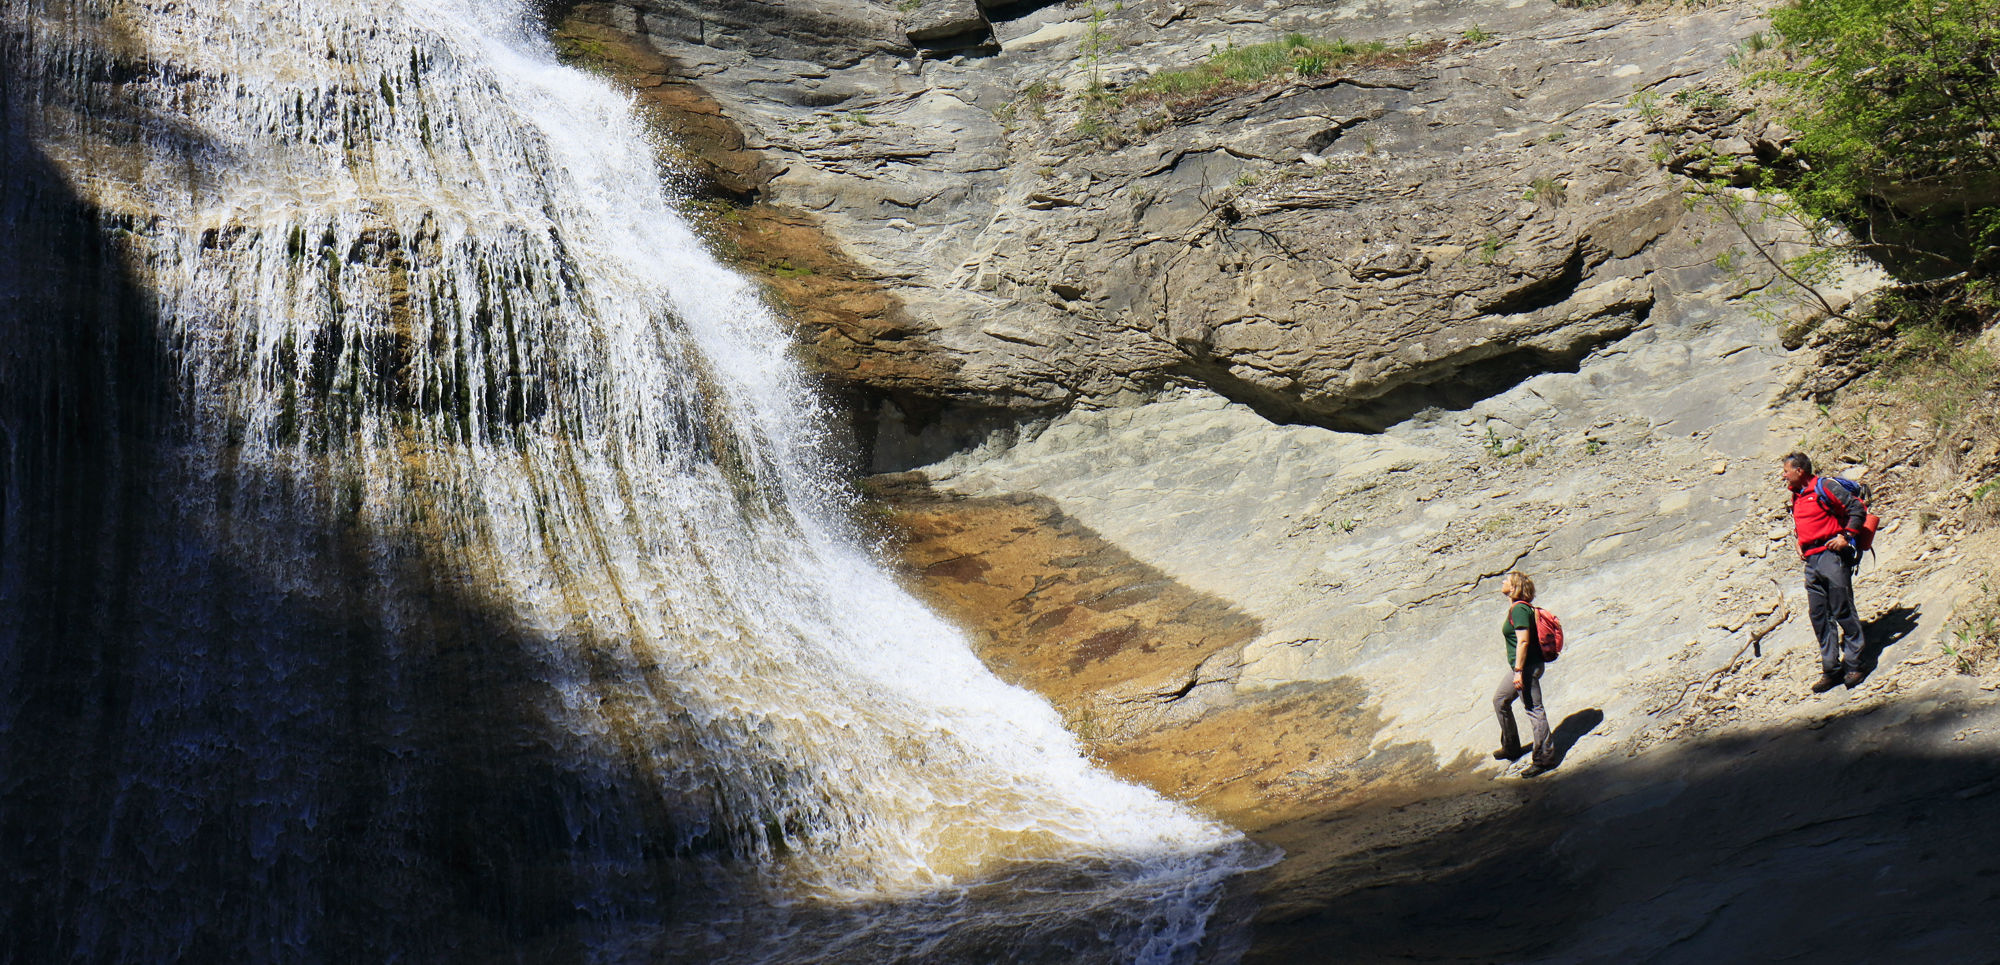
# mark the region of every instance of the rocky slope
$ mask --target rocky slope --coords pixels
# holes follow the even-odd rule
[[[1756,5],[1571,10],[1538,3],[1359,4],[1175,2],[990,7],[934,0],[906,9],[854,0],[746,4],[610,0],[560,10],[559,34],[602,63],[642,64],[642,90],[686,85],[732,125],[720,159],[688,165],[716,199],[716,228],[789,304],[825,372],[853,393],[882,533],[935,604],[967,624],[995,669],[1052,697],[1109,765],[1265,835],[1295,856],[1266,880],[1262,955],[1339,948],[1352,960],[1683,958],[1738,942],[1776,955],[1809,929],[1813,891],[1754,921],[1739,910],[1756,884],[1875,876],[1873,914],[1903,930],[1937,928],[1929,959],[1975,961],[1987,926],[1940,924],[1982,892],[1949,886],[1974,868],[1902,826],[1930,814],[1955,841],[1986,843],[1996,767],[1993,660],[1940,649],[1993,594],[1977,589],[1996,560],[1975,489],[1992,454],[1946,419],[1909,419],[1909,397],[1847,388],[1866,366],[1838,327],[1806,340],[1752,311],[1770,280],[1739,259],[1741,237],[1686,205],[1687,174],[1722,170],[1715,158],[1782,158],[1784,137],[1733,105],[1737,45],[1762,27]],[[1893,525],[1860,583],[1876,669],[1859,689],[1810,696],[1817,670],[1774,462],[1798,445],[1878,486]],[[1496,784],[1489,691],[1500,671],[1498,578],[1517,566],[1534,575],[1577,639],[1547,684],[1568,762],[1551,780]],[[1277,76],[1176,99],[1142,97],[1144,77],[1290,32],[1387,43],[1385,55],[1313,77]],[[1502,892],[1546,879],[1587,887],[1589,910],[1508,915]],[[1841,302],[1883,281],[1855,268],[1832,294]]]

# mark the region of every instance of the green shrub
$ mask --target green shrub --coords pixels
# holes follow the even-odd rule
[[[1990,0],[1798,0],[1772,12],[1772,27],[1783,43],[1784,61],[1757,76],[1786,90],[1785,120],[1798,134],[1797,149],[1811,164],[1788,188],[1812,213],[1852,224],[1872,220],[1916,221],[1919,235],[1947,234],[1962,261],[1992,261],[2000,238],[2000,51],[2000,5]]]

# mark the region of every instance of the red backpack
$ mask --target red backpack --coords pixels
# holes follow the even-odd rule
[[[1533,608],[1536,619],[1536,639],[1544,659],[1550,661],[1555,660],[1563,650],[1565,642],[1564,630],[1559,618],[1551,611],[1537,606]]]

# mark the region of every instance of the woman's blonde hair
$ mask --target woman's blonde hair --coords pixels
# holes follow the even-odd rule
[[[1501,588],[1502,592],[1512,599],[1519,601],[1532,601],[1537,593],[1533,580],[1525,574],[1519,571],[1511,571],[1506,575]]]

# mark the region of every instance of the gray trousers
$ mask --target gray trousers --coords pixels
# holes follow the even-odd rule
[[[1825,673],[1859,672],[1864,639],[1863,630],[1853,598],[1852,577],[1857,560],[1850,560],[1845,553],[1822,551],[1806,559],[1804,571],[1809,618],[1820,645],[1822,668]]]
[[[1551,736],[1541,686],[1541,679],[1545,664],[1531,661],[1523,675],[1523,688],[1516,692],[1513,681],[1513,671],[1510,667],[1494,694],[1493,703],[1500,727],[1502,748],[1511,754],[1522,747],[1512,705],[1517,698],[1521,700],[1530,723],[1533,736],[1532,762],[1546,767],[1554,764],[1555,750]]]

